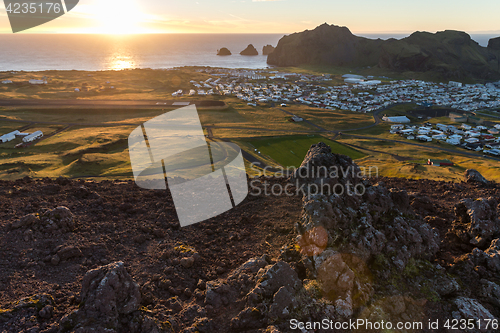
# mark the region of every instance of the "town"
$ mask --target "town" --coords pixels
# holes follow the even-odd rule
[[[451,145],[459,146],[468,150],[481,151],[485,154],[496,156],[500,156],[500,138],[493,135],[499,135],[500,125],[497,124],[490,128],[489,127],[480,125],[475,127],[464,123],[459,127],[452,125],[438,124],[434,125],[430,123],[427,123],[423,126],[396,124],[391,126],[391,133],[400,135],[410,140],[417,140],[426,142],[430,142],[434,140],[438,142],[444,142]]]
[[[191,81],[193,88],[188,92],[178,90],[171,95],[177,97],[187,94],[191,96],[196,95],[232,95],[255,106],[259,103],[296,103],[320,108],[346,110],[366,113],[376,111],[398,103],[415,103],[430,106],[441,106],[469,112],[481,110],[500,108],[500,82],[483,84],[463,84],[459,82],[437,83],[414,80],[390,80],[386,77],[375,78],[371,76],[364,77],[359,75],[349,74],[343,75],[344,85],[331,85],[332,75],[310,75],[261,70],[257,71],[221,69],[202,69],[202,71],[218,78],[199,82]]]

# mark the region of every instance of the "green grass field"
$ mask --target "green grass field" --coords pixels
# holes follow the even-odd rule
[[[458,154],[442,152],[434,148],[445,147],[460,153],[461,149],[445,144],[426,143],[421,147],[383,141],[377,139],[407,140],[389,133],[391,124],[383,123],[365,130],[347,131],[343,130],[367,126],[374,123],[373,115],[347,111],[328,110],[290,103],[283,109],[330,131],[335,130],[350,134],[369,136],[376,139],[362,139],[341,135],[334,141],[327,139],[335,133],[323,132],[306,122],[295,123],[288,121],[290,115],[277,108],[264,105],[253,107],[232,96],[208,96],[203,99],[223,100],[228,106],[222,109],[198,109],[200,119],[207,135],[211,133],[215,141],[226,140],[236,143],[247,152],[271,166],[299,166],[310,146],[322,141],[331,146],[333,152],[348,155],[362,166],[378,168],[380,175],[401,177],[438,179],[461,181],[465,168],[474,168],[490,179],[500,181],[500,167],[498,162],[484,159],[480,154],[473,158]],[[128,136],[133,129],[148,120],[171,110],[167,107],[163,109],[107,109],[68,107],[47,109],[37,108],[0,108],[0,135],[20,128],[25,132],[43,131],[46,137],[31,147],[17,149],[13,147],[22,139],[0,145],[0,179],[17,179],[25,176],[38,177],[91,177],[99,179],[132,178],[127,143]],[[191,88],[190,80],[204,81],[212,76],[200,72],[195,68],[183,68],[175,70],[137,70],[90,72],[76,71],[19,72],[15,74],[4,72],[2,78],[14,80],[13,85],[0,85],[0,99],[69,99],[172,100],[171,93],[179,89],[187,90]],[[342,74],[349,73],[353,69],[339,68],[287,68],[286,71],[310,74],[331,73],[333,79],[324,85],[343,84]],[[458,164],[454,167],[435,168],[423,165],[427,158],[447,158]],[[405,104],[383,111],[389,115],[404,115],[414,108],[415,104]],[[223,164],[227,162],[228,152],[215,147],[213,154],[215,160]],[[374,68],[363,68],[356,74],[373,75],[389,75]],[[39,79],[47,75],[48,84],[43,86],[33,86],[26,83],[30,79]],[[190,175],[202,174],[206,166],[200,162],[189,170]],[[170,167],[182,177],[183,165],[174,160]],[[431,123],[451,124],[448,117],[429,119]],[[73,88],[89,87],[89,91],[76,93]],[[175,100],[185,101],[200,98],[185,96]],[[410,118],[417,124],[429,121]],[[66,130],[55,135],[49,136],[62,129]],[[353,148],[344,144],[354,145],[361,148]],[[250,162],[246,161],[248,171]]]
[[[477,158],[435,150],[431,146],[425,148],[390,142],[359,139],[349,139],[346,138],[339,140],[339,143],[352,144],[364,148],[359,150],[369,155],[364,158],[356,162],[367,169],[377,167],[380,176],[395,177],[400,177],[414,179],[421,179],[444,180],[448,181],[459,182],[463,180],[465,170],[470,168],[478,170],[483,175],[490,180],[500,181],[500,163],[492,160],[483,159],[481,154],[477,154]],[[454,162],[456,166],[450,167],[438,167],[426,165],[428,158],[435,159],[448,159]],[[446,148],[454,147],[446,144]],[[457,148],[458,151],[464,151]]]
[[[355,112],[338,110],[330,110],[317,108],[313,108],[301,105],[290,105],[286,110],[312,122],[328,130],[340,130],[363,127],[374,124],[374,120],[372,114],[367,114]]]
[[[358,159],[366,156],[363,153],[323,137],[316,135],[296,135],[294,136],[284,136],[252,140],[246,141],[246,144],[261,152],[261,155],[266,155],[284,167],[298,167],[302,162],[306,153],[312,144],[316,144],[321,141],[332,147],[332,152],[349,156],[354,159]]]

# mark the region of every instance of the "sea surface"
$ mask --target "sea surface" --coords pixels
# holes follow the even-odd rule
[[[111,35],[59,34],[46,35],[36,34],[0,34],[0,71],[22,71],[65,70],[117,70],[135,68],[151,68],[156,69],[186,66],[206,66],[232,68],[248,68],[253,69],[268,68],[266,56],[261,55],[263,46],[269,44],[276,46],[283,34],[169,34],[127,35],[109,36]],[[242,56],[238,54],[249,44],[253,44],[259,52],[259,56]],[[361,34],[369,38],[405,38],[406,34]],[[471,35],[481,46],[486,46],[489,39],[497,36],[491,35]],[[227,47],[233,55],[224,57],[216,55],[218,48]]]

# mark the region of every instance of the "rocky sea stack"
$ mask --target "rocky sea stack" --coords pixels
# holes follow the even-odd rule
[[[267,56],[268,55],[272,53],[275,49],[272,45],[267,45],[263,47],[263,49],[262,54]]]
[[[251,56],[259,55],[258,54],[258,52],[255,47],[251,44],[249,44],[246,49],[240,52],[240,55]]]
[[[370,39],[353,35],[347,27],[324,24],[312,30],[308,30],[283,37],[279,42],[274,52],[268,56],[268,64],[282,66],[318,65],[356,67],[376,67],[397,72],[425,72],[446,79],[462,80],[468,78],[487,80],[500,80],[500,42],[497,38],[490,40],[489,47],[482,47],[465,32],[448,30],[435,33],[421,32],[416,32],[405,38],[399,40],[395,39],[381,40]]]
[[[224,47],[222,48],[217,51],[217,55],[220,56],[227,56],[232,55],[232,54],[229,49],[228,49]]]

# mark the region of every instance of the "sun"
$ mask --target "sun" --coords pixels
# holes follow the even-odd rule
[[[144,16],[135,0],[105,0],[98,3],[98,12],[97,17],[99,21],[99,25],[98,29],[101,34],[131,34],[140,32],[141,28],[140,25],[143,20]]]

